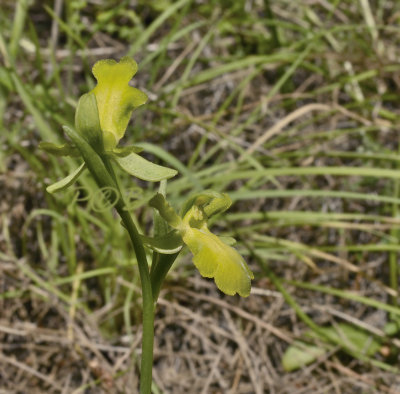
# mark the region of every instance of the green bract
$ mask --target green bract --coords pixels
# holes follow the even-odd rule
[[[133,109],[144,104],[147,100],[146,94],[135,88],[129,86],[129,82],[137,71],[138,67],[136,62],[132,59],[128,57],[123,57],[120,62],[110,59],[100,60],[94,64],[92,71],[97,81],[97,85],[92,91],[96,98],[100,122],[100,126],[103,134],[104,150],[111,150],[117,145],[119,141],[124,135]]]
[[[157,209],[162,217],[175,229],[179,231],[183,241],[194,255],[193,261],[202,276],[214,279],[217,286],[224,293],[230,295],[238,294],[243,297],[247,297],[250,293],[251,287],[251,281],[254,277],[241,255],[233,248],[222,241],[221,238],[210,232],[207,226],[207,219],[213,214],[220,212],[230,206],[231,202],[227,195],[208,191],[190,198],[185,205],[183,211],[183,218],[177,215],[173,209],[166,201],[162,195],[158,194],[150,201],[150,205]]]

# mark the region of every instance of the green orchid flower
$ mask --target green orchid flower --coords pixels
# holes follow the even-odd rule
[[[92,68],[92,72],[97,81],[97,85],[88,93],[83,95],[80,99],[77,108],[75,118],[75,124],[76,128],[96,150],[102,149],[106,151],[113,151],[116,147],[119,141],[124,135],[133,110],[147,102],[147,95],[141,91],[130,86],[129,82],[138,70],[137,63],[132,59],[128,57],[124,57],[118,62],[112,59],[106,59],[96,62]]]
[[[93,74],[97,81],[97,85],[92,91],[95,96],[99,113],[100,125],[103,135],[103,139],[105,150],[109,150],[113,149],[124,135],[133,110],[147,102],[147,95],[141,91],[133,87],[129,86],[129,82],[136,73],[138,69],[137,63],[132,59],[128,57],[123,57],[120,62],[110,59],[101,60],[95,63],[92,69]]]
[[[138,155],[142,148],[135,146],[116,147],[118,143],[124,135],[133,110],[147,101],[146,94],[128,84],[137,71],[138,67],[136,62],[128,57],[124,57],[118,62],[112,59],[100,60],[94,64],[92,71],[97,81],[95,88],[80,97],[75,115],[75,128],[78,133],[90,146],[96,153],[106,160],[110,159],[114,162],[124,171],[140,179],[151,182],[158,182],[176,175],[178,171],[151,162]],[[72,144],[58,145],[47,142],[42,143],[40,147],[49,153],[61,156],[72,156],[79,157],[82,153],[82,144],[74,140]],[[48,193],[54,193],[65,189],[73,184],[87,167],[86,161],[90,158],[90,154],[81,165],[65,178],[47,187]],[[65,132],[73,140],[74,132],[67,126],[63,126]]]
[[[176,214],[172,207],[168,204],[162,195],[158,194],[151,199],[149,204],[158,210],[161,215],[175,231],[170,234],[171,239],[176,239],[176,232],[180,234],[182,240],[188,247],[193,255],[193,262],[203,277],[213,278],[218,288],[227,295],[233,295],[237,293],[243,297],[249,296],[251,288],[251,280],[254,276],[241,255],[221,238],[212,233],[208,228],[207,221],[212,215],[226,210],[231,204],[230,198],[225,194],[208,191],[188,200],[180,216]]]

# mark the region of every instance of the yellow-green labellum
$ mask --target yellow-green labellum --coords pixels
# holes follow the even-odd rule
[[[104,146],[105,150],[112,150],[124,135],[133,110],[147,101],[147,95],[141,91],[130,86],[129,82],[137,71],[138,67],[136,62],[132,59],[128,57],[123,57],[119,63],[111,59],[99,60],[93,67],[92,71],[97,81],[97,86],[92,90],[96,98],[99,115],[101,129],[103,133]]]

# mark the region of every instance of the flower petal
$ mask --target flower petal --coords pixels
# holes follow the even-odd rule
[[[218,288],[226,294],[233,295],[236,293],[243,297],[247,297],[250,293],[251,285],[251,281],[254,277],[251,271],[239,253],[233,248],[227,245],[205,227],[199,229],[187,227],[184,232],[183,236],[183,240],[194,255],[193,261],[202,276],[211,278],[213,277]]]
[[[136,62],[132,59],[128,57],[123,57],[119,63],[112,59],[100,60],[94,65],[92,71],[98,83],[93,91],[96,97],[99,114],[101,128],[104,134],[104,145],[106,150],[114,148],[118,142],[123,137],[133,109],[145,103],[148,100],[146,94],[135,88],[129,86],[129,82],[137,71],[138,67]]]

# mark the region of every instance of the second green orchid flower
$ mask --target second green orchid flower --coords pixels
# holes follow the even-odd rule
[[[150,200],[149,204],[158,210],[163,219],[176,231],[169,234],[171,253],[176,251],[178,246],[176,233],[180,234],[181,239],[188,247],[193,254],[193,262],[203,277],[213,278],[218,288],[227,295],[233,295],[237,293],[242,297],[246,297],[250,294],[251,286],[251,280],[254,276],[241,255],[232,247],[228,243],[226,239],[217,236],[208,230],[207,221],[211,216],[224,211],[231,205],[231,200],[227,195],[211,191],[205,191],[189,199],[184,205],[180,216],[176,213],[161,194],[157,194]]]

